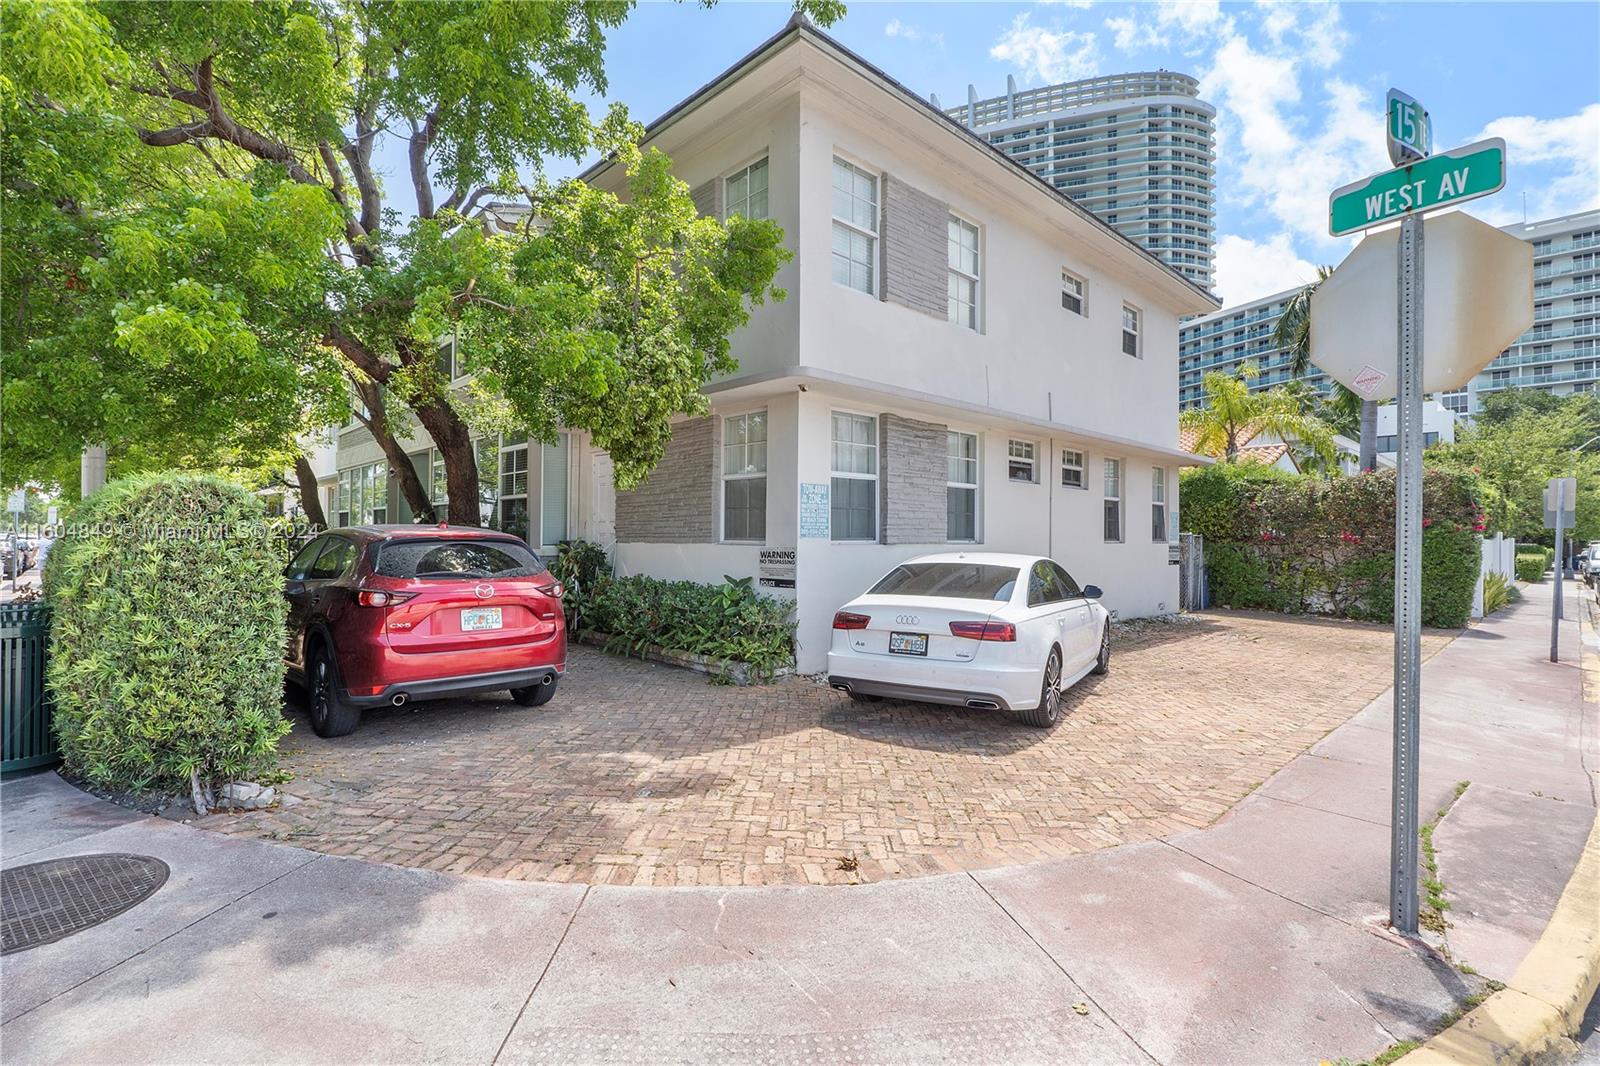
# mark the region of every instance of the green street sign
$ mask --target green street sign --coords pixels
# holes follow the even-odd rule
[[[1364,230],[1417,212],[1433,210],[1491,194],[1504,187],[1506,147],[1503,138],[1493,138],[1432,156],[1336,189],[1330,196],[1330,234],[1336,237]]]
[[[1397,167],[1404,166],[1431,155],[1431,123],[1428,113],[1417,100],[1396,89],[1390,89],[1387,98],[1387,148],[1391,162]]]

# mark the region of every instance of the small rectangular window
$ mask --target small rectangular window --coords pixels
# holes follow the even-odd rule
[[[1128,304],[1122,304],[1122,350],[1125,355],[1139,358],[1141,354],[1141,339],[1140,335],[1141,319],[1140,311]]]
[[[1028,441],[1009,440],[1008,445],[1008,479],[1013,482],[1034,483],[1038,480],[1037,475],[1036,444]]]
[[[1103,461],[1104,465],[1104,540],[1108,542],[1119,542],[1123,540],[1122,510],[1122,460],[1108,458]]]
[[[723,539],[731,541],[764,541],[766,533],[767,446],[767,412],[763,410],[724,418],[723,437]]]
[[[1152,467],[1152,540],[1165,543],[1168,539],[1167,526],[1166,495],[1166,475],[1163,467]]]
[[[978,484],[978,448],[976,435],[951,431],[947,433],[947,541],[976,541],[976,504]]]
[[[1063,269],[1061,273],[1061,299],[1062,307],[1075,314],[1082,316],[1086,315],[1086,281],[1074,274]]]
[[[833,411],[832,416],[831,536],[836,541],[860,540],[877,541],[877,483],[878,471],[877,426],[875,417]]]
[[[976,310],[978,301],[979,269],[978,231],[976,226],[952,214],[948,220],[948,320],[974,330],[977,326]]]
[[[835,282],[868,294],[876,294],[876,254],[878,227],[878,181],[876,177],[835,156],[833,164],[832,205],[832,277]]]
[[[730,218],[736,215],[752,220],[768,218],[768,160],[764,158],[737,171],[725,180],[725,216]]]
[[[1064,449],[1061,454],[1061,484],[1065,487],[1077,488],[1082,489],[1087,487],[1085,475],[1085,461],[1084,452]]]

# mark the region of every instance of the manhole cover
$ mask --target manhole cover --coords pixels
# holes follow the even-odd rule
[[[165,883],[170,868],[158,858],[129,854],[94,854],[44,861],[0,871],[0,916],[3,920],[0,954],[8,954],[53,942],[110,919],[145,900]]]

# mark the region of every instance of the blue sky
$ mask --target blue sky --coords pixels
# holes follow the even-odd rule
[[[969,81],[982,97],[1003,93],[1008,73],[1023,87],[1126,70],[1162,68],[1189,72],[1202,80],[1202,96],[1218,108],[1218,293],[1230,304],[1288,288],[1310,277],[1315,263],[1338,263],[1353,242],[1326,237],[1326,197],[1330,189],[1389,166],[1383,147],[1383,99],[1392,84],[1422,101],[1433,116],[1436,149],[1452,147],[1486,136],[1504,136],[1509,144],[1508,188],[1467,208],[1496,225],[1522,220],[1524,195],[1530,220],[1600,206],[1600,3],[1218,3],[1212,0],[1105,3],[1094,0],[1036,3],[850,3],[846,18],[828,32],[914,90],[936,93],[946,106],[964,102]],[[609,40],[607,100],[623,101],[637,120],[649,121],[718,74],[779,28],[790,13],[788,4],[721,2],[710,9],[691,3],[643,3]],[[404,189],[403,146],[387,145],[381,153],[395,191]],[[577,171],[574,163],[552,165],[556,176]]]

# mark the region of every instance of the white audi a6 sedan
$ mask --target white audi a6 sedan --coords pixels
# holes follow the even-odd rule
[[[1037,556],[970,552],[924,555],[898,565],[861,596],[844,605],[835,615],[828,663],[829,685],[859,699],[889,698],[1009,711],[1029,726],[1050,727],[1059,719],[1061,693],[1089,673],[1106,673],[1110,663],[1109,612],[1097,601],[1102,592],[1094,585],[1080,586],[1058,562]]]

